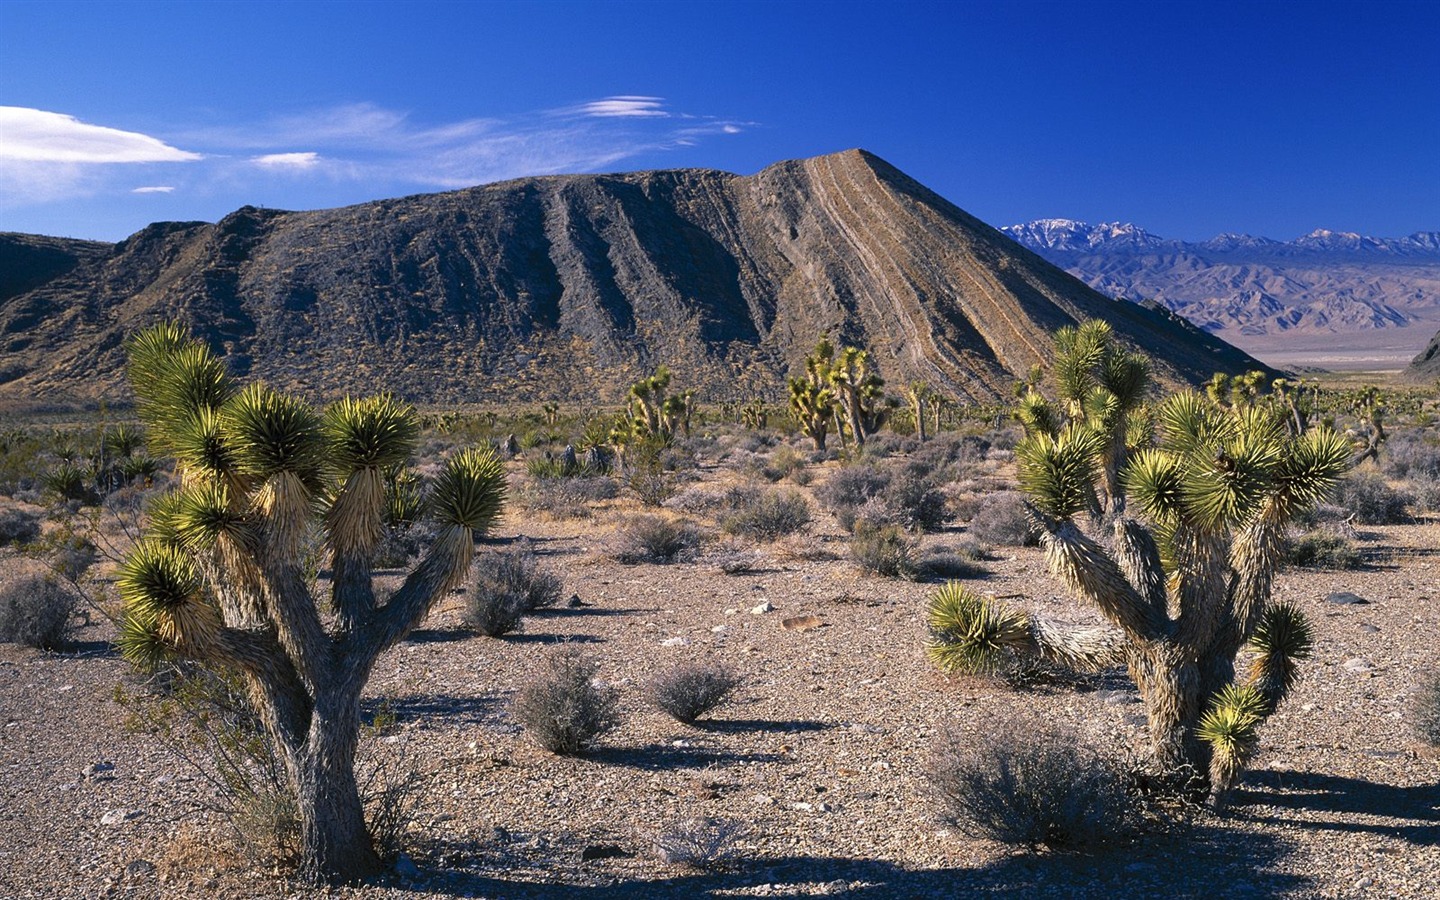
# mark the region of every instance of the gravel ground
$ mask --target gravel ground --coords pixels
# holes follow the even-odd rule
[[[458,631],[460,596],[443,603],[421,630],[382,659],[369,686],[370,707],[395,714],[395,726],[363,740],[366,758],[403,761],[427,777],[397,871],[372,885],[318,893],[349,897],[1010,896],[1039,897],[1440,897],[1440,759],[1409,737],[1407,705],[1424,669],[1438,662],[1440,531],[1434,524],[1372,528],[1361,535],[1370,564],[1359,572],[1286,571],[1275,590],[1310,615],[1318,643],[1290,700],[1263,730],[1261,749],[1224,815],[1186,815],[1118,850],[1091,856],[1025,853],[965,837],[939,825],[921,774],[937,733],[946,727],[980,741],[1024,709],[1128,753],[1144,750],[1146,725],[1138,698],[1120,672],[1023,691],[981,679],[946,680],[924,661],[923,604],[933,585],[866,577],[844,560],[841,533],[823,513],[804,540],[761,546],[758,571],[732,577],[705,563],[623,566],[605,557],[605,542],[621,509],[604,509],[587,521],[541,521],[520,509],[507,516],[496,537],[531,536],[543,561],[585,605],[534,614],[519,634],[492,640]],[[115,686],[136,692],[136,678],[108,646],[108,624],[82,627],[75,651],[56,655],[0,644],[0,897],[310,896],[229,849],[224,821],[209,811],[211,786],[149,736],[130,731]],[[620,690],[624,722],[587,758],[557,758],[531,744],[507,713],[507,703],[543,654],[565,641],[595,654],[602,679]],[[646,704],[644,686],[658,669],[686,657],[723,661],[746,679],[732,702],[695,726],[680,725]],[[718,871],[695,871],[658,860],[654,835],[692,816],[743,823],[733,862]],[[1078,622],[1093,616],[1067,599],[1035,550],[1008,550],[978,587]],[[805,631],[786,630],[783,619],[814,614],[824,625]],[[1326,600],[1333,591],[1352,591],[1369,602],[1342,606]],[[962,533],[957,529],[926,540],[942,544]]]

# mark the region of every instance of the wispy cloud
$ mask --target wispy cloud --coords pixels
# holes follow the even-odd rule
[[[309,151],[307,152],[289,152],[268,154],[252,157],[250,162],[263,168],[301,170],[312,169],[320,163],[320,157],[317,152]]]
[[[94,164],[173,162],[200,160],[202,155],[175,148],[158,139],[139,133],[85,123],[72,116],[30,108],[0,106],[0,159],[34,162]]]
[[[236,205],[258,201],[295,207],[343,203],[400,192],[457,188],[523,176],[616,169],[627,159],[695,146],[701,142],[741,133],[753,123],[670,108],[662,97],[630,93],[503,117],[474,116],[434,122],[402,110],[361,103],[287,113],[259,120],[212,123],[170,123],[162,138],[84,122],[65,114],[15,107],[0,107],[0,209],[47,204],[68,199],[151,194],[235,199]],[[135,167],[148,173],[136,188]]]
[[[592,117],[634,117],[643,118],[667,117],[671,116],[663,107],[663,98],[631,95],[610,97],[582,104],[578,109],[581,114]]]

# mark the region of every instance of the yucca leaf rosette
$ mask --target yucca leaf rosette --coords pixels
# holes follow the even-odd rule
[[[371,554],[382,537],[386,493],[384,469],[402,466],[413,452],[419,428],[418,417],[410,405],[398,402],[387,394],[360,399],[345,398],[326,409],[322,427],[327,447],[328,462],[342,482],[327,515],[330,542],[337,552]]]
[[[1313,635],[1307,619],[1297,606],[1287,603],[1272,603],[1265,608],[1249,642],[1250,649],[1256,654],[1249,669],[1249,682],[1265,700],[1267,714],[1274,711],[1293,685],[1298,675],[1298,661],[1308,657],[1313,647]]]
[[[473,555],[474,538],[486,534],[502,510],[505,497],[505,475],[503,465],[489,447],[462,451],[449,458],[432,485],[430,511],[443,527],[433,551],[436,557],[450,560],[449,583],[454,584],[464,577]]]
[[[1002,668],[1010,650],[1024,645],[1030,641],[1030,627],[1026,615],[992,599],[975,593],[958,582],[950,581],[937,590],[928,601],[927,618],[931,634],[926,653],[940,669],[948,673],[989,674]]]
[[[1092,429],[1072,424],[1056,438],[1042,432],[1028,435],[1015,448],[1019,483],[1037,508],[1055,519],[1065,520],[1090,507],[1093,496],[1098,454],[1103,447],[1104,438]]]
[[[1232,785],[1253,755],[1258,745],[1258,727],[1267,715],[1267,702],[1254,687],[1230,684],[1213,698],[1196,731],[1197,736],[1211,746],[1210,772],[1212,796],[1218,797]]]
[[[152,540],[141,542],[119,568],[117,582],[127,615],[139,630],[148,631],[171,647],[179,648],[190,654],[201,653],[213,643],[220,622],[218,611],[205,597],[202,575],[188,551],[171,544]]]

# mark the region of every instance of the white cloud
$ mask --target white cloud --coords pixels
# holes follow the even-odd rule
[[[130,193],[141,194],[160,194],[171,193],[175,190],[175,186],[143,186],[132,189]]]
[[[267,154],[250,158],[250,162],[263,168],[274,169],[310,169],[316,167],[320,161],[318,152],[291,152]]]
[[[582,104],[577,110],[581,115],[604,118],[660,118],[669,117],[669,113],[663,109],[663,98],[632,95],[610,97]]]
[[[140,163],[191,161],[202,159],[199,154],[178,149],[148,135],[84,123],[72,116],[22,107],[0,106],[0,159],[30,162],[75,164]]]

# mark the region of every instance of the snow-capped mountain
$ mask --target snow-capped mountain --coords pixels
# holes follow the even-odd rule
[[[1054,218],[1001,228],[1002,232],[1105,293],[1130,299],[1155,299],[1204,328],[1229,340],[1297,333],[1348,333],[1423,325],[1432,330],[1440,318],[1440,232],[1420,232],[1401,238],[1382,238],[1319,229],[1289,242],[1229,232],[1199,243],[1165,239],[1133,224],[1116,222],[1097,224]]]

